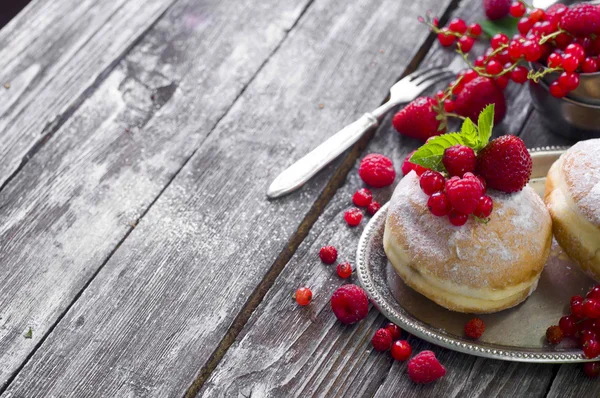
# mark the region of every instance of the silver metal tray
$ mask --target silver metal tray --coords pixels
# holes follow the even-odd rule
[[[363,232],[358,245],[356,264],[359,281],[376,307],[390,320],[408,332],[429,342],[453,350],[483,357],[520,362],[561,363],[587,362],[574,338],[566,338],[557,347],[546,344],[545,331],[551,325],[557,324],[560,317],[567,313],[570,297],[576,294],[585,294],[594,281],[583,274],[575,264],[571,262],[554,241],[549,259],[541,276],[537,289],[527,300],[516,307],[493,314],[478,315],[486,324],[485,334],[477,341],[465,337],[463,330],[465,324],[473,315],[449,311],[406,286],[388,261],[384,252],[382,241],[387,208],[387,203],[371,220]],[[566,148],[538,148],[531,151],[534,166],[530,184],[538,193],[543,194],[546,174],[552,164]]]

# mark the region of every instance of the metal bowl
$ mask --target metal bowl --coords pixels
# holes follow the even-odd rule
[[[579,86],[568,94],[567,97],[577,102],[593,105],[600,105],[600,72],[593,73],[579,73]],[[557,79],[561,75],[557,72],[553,72],[543,77],[542,79],[546,84],[548,86]],[[537,69],[542,66],[538,64],[533,66]]]
[[[548,128],[558,134],[574,140],[579,140],[595,138],[600,138],[600,103],[596,105],[580,102],[567,97],[561,98],[555,98],[550,94],[548,84],[542,80],[538,83],[530,82],[530,91],[534,107],[542,117],[542,123]]]

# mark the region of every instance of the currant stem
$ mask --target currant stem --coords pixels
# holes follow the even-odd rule
[[[548,35],[543,35],[540,41],[539,40],[539,45],[543,45],[544,44],[548,41],[554,38],[563,33],[569,33],[559,28],[558,30]]]
[[[453,118],[458,118],[464,121],[465,119],[466,121],[466,117],[464,117],[460,115],[453,113],[446,113],[446,116],[455,117]]]
[[[536,71],[532,70],[529,71],[527,77],[528,79],[534,81],[536,84],[543,77],[548,74],[559,71],[563,71],[564,69],[560,67],[555,67],[557,68],[544,68],[540,71]]]

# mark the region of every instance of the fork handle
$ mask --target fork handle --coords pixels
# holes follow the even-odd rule
[[[360,139],[366,131],[377,126],[378,122],[377,118],[370,113],[366,113],[356,121],[348,125],[286,169],[272,182],[267,192],[268,198],[277,198],[293,191],[299,188],[334,159]]]

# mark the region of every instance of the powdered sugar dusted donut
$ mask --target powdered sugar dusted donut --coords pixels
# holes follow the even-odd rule
[[[552,166],[547,176],[545,201],[553,220],[553,232],[560,245],[571,258],[577,262],[583,271],[595,279],[600,281],[600,138],[577,143],[559,158]]]
[[[497,192],[487,192],[494,199],[494,208],[489,222],[485,224],[472,218],[463,226],[457,227],[450,224],[447,217],[435,217],[427,208],[427,196],[421,191],[417,174],[412,172],[401,180],[391,199],[384,234],[384,248],[388,258],[406,284],[435,302],[451,310],[462,312],[489,313],[512,307],[523,301],[535,290],[540,275],[549,255],[552,239],[551,219],[540,197],[528,185],[520,193],[508,194]]]

